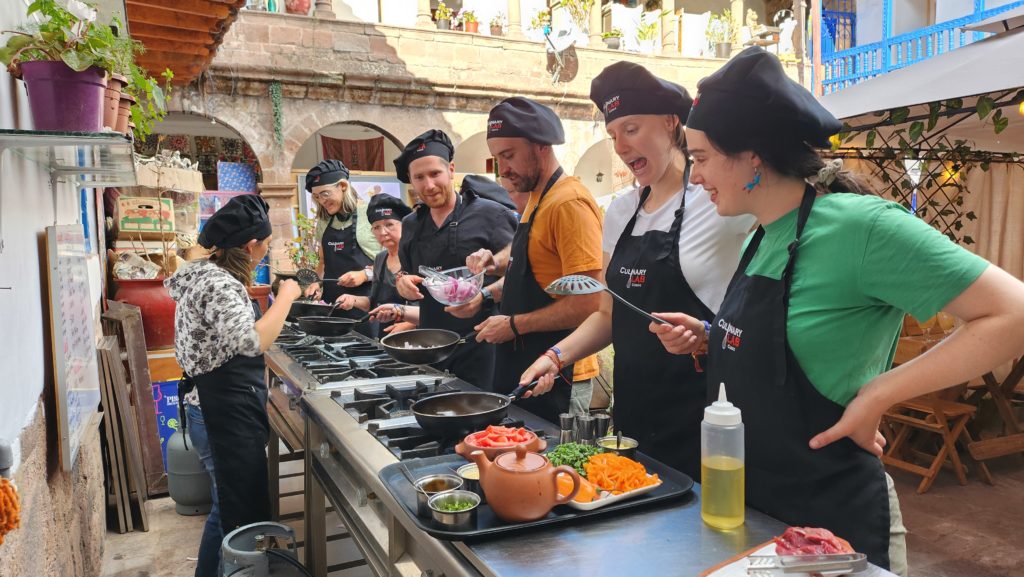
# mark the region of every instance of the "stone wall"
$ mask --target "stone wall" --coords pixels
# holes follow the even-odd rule
[[[103,467],[99,436],[95,428],[84,436],[73,471],[68,474],[59,469],[55,439],[56,432],[47,420],[46,412],[40,402],[32,423],[21,434],[22,461],[13,479],[18,489],[21,505],[21,527],[7,535],[0,549],[0,577],[57,576],[91,577],[100,575],[105,531],[105,500]]]

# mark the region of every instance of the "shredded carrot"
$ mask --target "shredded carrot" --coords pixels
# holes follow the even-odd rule
[[[651,485],[658,484],[660,481],[657,475],[648,475],[643,465],[631,459],[612,453],[602,453],[591,457],[584,466],[588,480],[602,489],[617,495],[626,492]]]
[[[0,544],[3,544],[5,535],[16,528],[20,526],[20,506],[17,493],[12,483],[6,479],[0,479]]]

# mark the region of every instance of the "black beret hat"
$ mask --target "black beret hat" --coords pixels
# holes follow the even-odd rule
[[[759,47],[751,47],[742,51],[717,71],[699,82],[697,95],[687,122],[687,127],[709,132],[714,139],[714,134],[751,132],[755,133],[776,132],[794,135],[810,145],[821,148],[830,147],[829,138],[840,131],[842,124],[817,101],[809,91],[787,76],[778,58]]]
[[[395,159],[394,163],[399,180],[405,183],[410,183],[409,166],[416,159],[428,156],[436,156],[441,158],[446,162],[451,162],[454,155],[454,146],[446,133],[440,130],[433,129],[425,132],[414,139],[407,144],[400,155]]]
[[[477,175],[466,175],[462,182],[460,193],[464,194],[471,191],[476,196],[490,200],[499,204],[513,211],[517,208],[512,201],[508,191],[499,184],[485,177]]]
[[[327,159],[320,162],[307,173],[305,180],[305,187],[307,191],[311,191],[314,186],[323,186],[335,184],[344,179],[348,179],[350,174],[349,169],[340,161],[332,159]]]
[[[487,128],[487,138],[512,137],[525,138],[534,143],[548,145],[565,143],[564,131],[560,120],[553,110],[532,100],[522,97],[513,97],[504,100],[490,110]]]
[[[254,194],[244,194],[231,198],[227,204],[213,214],[205,224],[198,238],[198,244],[206,248],[228,248],[239,247],[254,239],[261,240],[271,235],[271,225],[268,213],[268,204],[261,196]]]
[[[631,62],[621,61],[608,66],[591,81],[590,98],[601,111],[604,116],[606,124],[620,117],[642,114],[675,115],[685,124],[690,111],[692,99],[686,89],[679,85],[656,77],[642,66]]]
[[[391,219],[400,221],[407,215],[412,212],[411,208],[398,198],[386,193],[379,193],[370,198],[367,208],[367,213],[368,221],[372,223],[382,220]]]

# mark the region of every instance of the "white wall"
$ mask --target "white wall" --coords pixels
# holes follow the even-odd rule
[[[332,0],[332,7],[337,19],[346,20],[352,20],[375,23],[379,21],[378,3],[376,1],[360,0]]]
[[[973,13],[974,8],[974,4],[973,0],[936,0],[936,23],[944,22]],[[990,0],[985,2],[987,8],[992,7],[993,2]],[[1008,2],[1015,0],[1004,0]]]
[[[891,32],[891,36],[896,36],[916,30],[930,25],[928,0],[893,0],[893,24]]]
[[[856,15],[857,19],[856,28],[856,45],[861,46],[877,42],[882,41],[883,13],[883,0],[857,0],[856,5]]]
[[[414,27],[416,22],[418,8],[418,4],[417,0],[380,0],[381,22],[390,25]]]

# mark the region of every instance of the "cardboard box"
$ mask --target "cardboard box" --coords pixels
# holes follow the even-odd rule
[[[167,198],[145,198],[120,196],[118,200],[118,220],[119,238],[147,240],[165,238],[174,238],[175,230],[174,202]]]
[[[137,166],[136,172],[138,187],[125,189],[125,193],[134,196],[142,197],[149,196],[156,196],[161,190],[173,190],[197,193],[202,193],[204,189],[202,175],[199,171],[156,166],[154,163]]]

